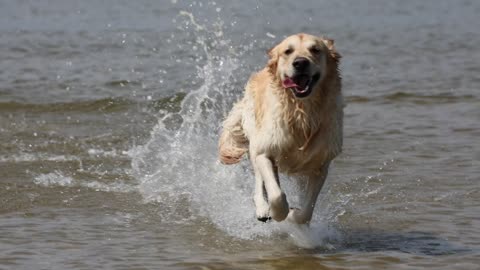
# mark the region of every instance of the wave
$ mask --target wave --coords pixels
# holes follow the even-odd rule
[[[52,161],[59,162],[76,161],[80,161],[79,157],[71,155],[51,155],[27,153],[22,153],[20,154],[6,155],[0,156],[0,162],[2,163],[13,162],[17,163],[20,162],[39,162]]]
[[[442,104],[462,102],[469,102],[477,98],[473,95],[459,95],[451,93],[441,93],[428,95],[412,93],[404,92],[394,92],[396,93],[389,94],[381,97],[384,101],[395,102],[409,102],[417,104]]]
[[[375,96],[364,96],[358,95],[346,96],[345,99],[348,103],[380,103],[384,104],[401,103],[411,103],[419,105],[452,104],[450,103],[469,102],[478,102],[479,97],[472,95],[463,95],[447,92],[429,95],[413,93],[398,91],[399,92],[390,93],[385,95]]]
[[[88,100],[71,102],[49,103],[25,103],[13,101],[7,102],[0,102],[0,112],[15,112],[20,111],[40,113],[51,112],[84,112],[101,111],[108,112],[121,110],[133,104],[134,102],[130,100],[122,98],[104,98],[106,99],[92,100]]]
[[[38,185],[46,187],[82,187],[92,189],[96,191],[110,192],[127,193],[133,192],[137,191],[137,186],[117,181],[113,183],[103,183],[96,181],[82,181],[63,174],[63,173],[59,171],[54,172],[45,174],[40,174],[33,178],[33,182]]]
[[[153,112],[164,111],[178,111],[181,102],[185,96],[185,94],[180,92],[167,97],[160,98],[155,100],[151,99],[151,97],[146,100],[135,100],[124,98],[108,98],[93,100],[83,100],[71,102],[47,103],[25,103],[13,101],[4,102],[0,102],[0,112],[25,112],[40,113],[73,112],[83,112],[87,113],[92,112],[97,112],[110,113],[129,110],[129,108],[136,107],[147,108]]]

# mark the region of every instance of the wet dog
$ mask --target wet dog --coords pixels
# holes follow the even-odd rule
[[[223,124],[223,128],[219,141],[219,151],[220,161],[224,164],[233,164],[239,162],[244,154],[248,152],[255,174],[255,193],[254,198],[257,219],[263,222],[271,218],[277,221],[287,220],[298,224],[309,223],[311,219],[318,195],[326,179],[330,162],[341,152],[343,124],[343,99],[341,91],[341,79],[338,67],[340,55],[335,49],[333,40],[306,34],[297,34],[287,38],[268,52],[269,58],[266,67],[251,76],[246,86],[243,98],[235,104]],[[305,182],[305,190],[301,197],[301,208],[290,208],[285,193],[280,189],[279,172],[297,176]]]

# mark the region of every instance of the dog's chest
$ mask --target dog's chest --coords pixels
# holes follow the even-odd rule
[[[324,135],[320,133],[312,134],[311,130],[304,131],[298,126],[294,130],[284,118],[277,118],[277,121],[274,121],[263,131],[268,134],[263,138],[269,138],[264,143],[270,154],[281,172],[290,173],[313,171],[320,169],[322,165],[326,160],[328,144]]]
[[[302,150],[298,148],[292,148],[289,150],[280,152],[276,157],[275,161],[280,171],[284,173],[294,173],[303,172],[301,173],[310,172],[315,172],[319,170],[326,161],[326,153],[324,149],[316,148],[314,152],[313,149],[308,149]]]
[[[283,118],[280,112],[274,110],[270,110],[265,117],[257,136],[259,146],[267,152],[273,153],[276,152],[282,152],[289,148],[293,147],[295,143],[295,137],[289,129],[288,124]]]

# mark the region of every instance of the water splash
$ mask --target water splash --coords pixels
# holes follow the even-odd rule
[[[185,221],[192,220],[178,212],[186,207],[196,215],[205,217],[218,228],[230,235],[244,239],[250,239],[261,236],[269,236],[278,232],[288,233],[297,241],[299,246],[314,247],[322,243],[325,234],[329,231],[326,227],[294,229],[289,225],[274,222],[267,224],[260,223],[254,218],[253,189],[253,174],[247,161],[235,166],[223,166],[218,162],[217,143],[220,124],[234,102],[243,91],[242,83],[237,82],[239,67],[243,65],[241,54],[246,52],[235,52],[227,39],[221,39],[221,23],[215,23],[212,30],[196,21],[192,13],[180,12],[186,19],[185,25],[195,27],[187,27],[187,31],[196,37],[194,46],[202,48],[198,53],[205,56],[205,63],[198,67],[198,76],[203,82],[199,88],[188,93],[183,100],[180,112],[167,114],[161,118],[151,132],[150,139],[145,145],[136,147],[130,151],[134,175],[139,181],[139,189],[146,202],[154,201],[159,203],[163,209],[162,216],[167,216],[170,220],[180,219]],[[297,189],[293,184],[285,184],[286,192]],[[242,79],[248,79],[248,75]],[[295,201],[293,197],[288,199]]]

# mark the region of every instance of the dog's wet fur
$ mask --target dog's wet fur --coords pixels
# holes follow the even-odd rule
[[[294,223],[302,224],[310,222],[317,197],[326,179],[330,162],[341,152],[343,136],[343,99],[341,91],[341,79],[338,67],[340,55],[335,49],[333,40],[301,33],[289,37],[268,51],[269,59],[266,67],[251,76],[246,86],[243,98],[235,104],[224,122],[219,142],[219,151],[220,161],[224,164],[234,164],[240,161],[243,155],[248,152],[255,174],[255,193],[254,198],[257,219],[264,222],[271,218],[276,221],[288,220]],[[285,193],[280,189],[279,172],[298,176],[305,181],[305,189],[300,208],[290,208]]]

